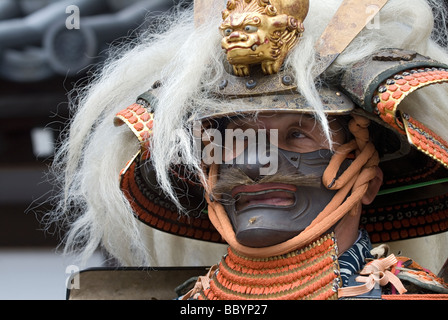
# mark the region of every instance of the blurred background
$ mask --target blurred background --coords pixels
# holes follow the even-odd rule
[[[85,83],[90,71],[108,57],[108,49],[132,39],[136,33],[149,28],[156,17],[180,1],[167,0],[0,0],[0,299],[53,300],[66,298],[66,279],[78,268],[71,257],[62,257],[56,247],[62,238],[52,230],[44,231],[40,221],[42,214],[50,209],[47,201],[51,196],[53,187],[47,179],[47,173],[61,130],[65,127],[70,116],[68,102],[70,90]],[[89,266],[103,266],[103,255],[99,252],[89,261]]]
[[[40,221],[42,214],[51,209],[47,201],[51,197],[53,186],[47,179],[48,168],[52,161],[57,141],[70,116],[68,101],[70,90],[87,82],[89,71],[98,66],[107,58],[109,49],[129,41],[139,32],[152,28],[157,17],[181,0],[0,0],[0,300],[66,300],[66,282],[70,275],[78,270],[74,257],[63,257],[57,248],[61,238],[54,230],[45,231]],[[101,251],[96,253],[86,267],[98,267],[106,265]],[[186,6],[194,0],[186,0]]]

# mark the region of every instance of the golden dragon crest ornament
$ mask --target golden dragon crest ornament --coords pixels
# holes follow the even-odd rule
[[[223,36],[221,44],[226,53],[228,62],[233,66],[235,76],[250,76],[250,66],[260,64],[264,74],[270,75],[279,71],[288,53],[298,41],[304,31],[303,22],[309,11],[309,0],[229,0],[225,9],[222,13],[223,22],[219,27]]]

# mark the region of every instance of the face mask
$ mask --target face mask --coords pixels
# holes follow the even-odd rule
[[[234,229],[237,241],[243,245],[250,247],[266,247],[281,243],[296,236],[308,226],[332,199],[337,191],[329,190],[320,182],[323,174],[328,165],[333,154],[330,150],[319,150],[307,153],[298,153],[276,148],[262,148],[271,152],[275,150],[278,154],[276,166],[278,171],[270,175],[261,175],[262,169],[266,167],[266,162],[260,161],[259,146],[247,148],[229,164],[220,164],[220,178],[217,184],[219,190],[220,180],[225,181],[239,175],[244,176],[248,183],[229,187],[221,192],[221,202],[227,213]],[[351,161],[346,159],[341,167],[341,171],[348,167]]]

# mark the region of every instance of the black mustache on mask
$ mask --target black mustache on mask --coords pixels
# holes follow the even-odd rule
[[[240,169],[232,166],[228,167],[222,166],[218,181],[217,182],[212,191],[212,195],[218,196],[224,194],[231,194],[231,191],[236,187],[242,185],[249,185],[269,183],[279,183],[288,184],[301,187],[321,187],[321,177],[313,175],[304,175],[293,168],[285,169],[280,169],[275,174],[263,176],[255,180],[251,178]]]

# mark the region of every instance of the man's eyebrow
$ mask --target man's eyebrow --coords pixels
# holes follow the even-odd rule
[[[303,121],[311,121],[315,122],[316,121],[316,117],[310,114],[306,114],[302,113],[303,114],[296,114],[301,116],[299,117],[298,117],[296,122],[301,123]]]
[[[297,117],[296,121],[292,121],[299,123],[304,120],[315,123],[317,121],[317,117],[312,114],[302,113],[291,114],[281,113],[277,113],[265,114],[259,113],[261,114],[255,114],[235,115],[227,117],[227,124],[231,123],[239,125],[248,124],[253,124],[258,122],[263,121],[263,119],[275,118],[280,115],[290,115],[293,117]],[[287,121],[289,117],[285,119]],[[333,120],[335,119],[330,119]]]

